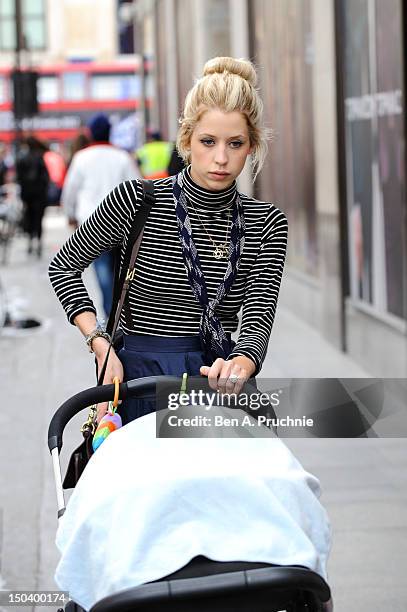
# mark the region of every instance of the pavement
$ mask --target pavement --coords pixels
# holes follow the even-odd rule
[[[51,462],[46,442],[47,429],[52,414],[63,401],[75,393],[94,384],[94,365],[76,328],[70,326],[50,287],[47,275],[48,262],[68,234],[63,218],[57,210],[49,209],[46,220],[45,249],[42,260],[27,257],[23,238],[17,238],[12,246],[9,264],[0,268],[0,278],[15,308],[40,318],[43,324],[37,331],[16,336],[0,334],[0,376],[2,395],[0,418],[0,582],[5,589],[22,589],[51,590],[57,588],[52,578],[59,555],[53,543],[57,526],[55,494]],[[378,611],[407,612],[407,589],[405,578],[407,562],[407,440],[402,438],[372,439],[308,439],[287,439],[287,444],[306,468],[320,479],[322,490],[322,501],[330,516],[333,532],[333,543],[328,569],[336,612],[373,612]],[[277,314],[267,357],[262,373],[262,377],[368,377],[369,373],[328,343],[313,329],[287,311],[280,309]],[[62,461],[64,467],[72,450],[80,441],[79,427],[84,415],[71,422],[65,433]],[[86,282],[91,294],[98,296],[92,271],[86,271]],[[50,609],[37,607],[36,612]]]

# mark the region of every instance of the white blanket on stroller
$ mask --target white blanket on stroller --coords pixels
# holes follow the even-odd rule
[[[71,598],[87,610],[104,596],[166,576],[184,566],[194,557],[201,554],[218,561],[247,561],[286,565],[302,565],[314,570],[326,578],[326,563],[330,545],[330,525],[325,511],[318,499],[320,491],[318,479],[305,471],[287,447],[271,434],[264,438],[156,439],[155,434],[155,414],[150,414],[111,434],[93,456],[72,495],[58,529],[56,543],[62,555],[55,576],[59,588],[69,591]]]

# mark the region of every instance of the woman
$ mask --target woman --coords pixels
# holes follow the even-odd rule
[[[219,57],[206,62],[202,76],[187,94],[177,140],[177,149],[188,166],[176,176],[154,181],[155,203],[146,224],[136,266],[136,274],[128,295],[131,318],[122,313],[121,326],[124,332],[124,346],[119,355],[111,352],[103,383],[110,383],[116,375],[121,381],[149,375],[207,375],[211,389],[238,394],[245,381],[260,371],[266,353],[274,317],[286,252],[287,222],[285,215],[271,203],[258,201],[237,191],[236,182],[250,154],[256,177],[266,156],[268,131],[261,125],[262,102],[256,89],[256,72],[250,61]],[[126,245],[128,234],[142,197],[142,187],[140,181],[126,181],[115,188],[63,246],[49,266],[50,279],[70,322],[76,325],[87,339],[101,368],[110,342],[97,328],[96,311],[81,280],[82,271],[103,252],[119,245]],[[129,400],[120,410],[125,423],[152,409]],[[237,330],[239,309],[243,311],[240,333],[235,346],[229,336]],[[98,420],[107,411],[104,405],[98,407]]]
[[[129,314],[120,316],[125,343],[118,356],[112,350],[103,382],[110,383],[116,375],[121,381],[149,375],[207,375],[211,389],[229,393],[239,393],[245,380],[259,373],[266,353],[275,313],[285,258],[287,239],[287,221],[285,215],[271,203],[256,200],[236,191],[236,182],[250,154],[256,177],[263,164],[267,149],[267,131],[262,125],[262,103],[256,88],[256,72],[250,61],[219,57],[206,62],[202,76],[191,89],[186,98],[177,139],[177,148],[187,167],[175,176],[154,181],[155,201],[146,224],[137,260],[135,278],[129,291]],[[142,197],[142,187],[140,181],[126,181],[114,189],[103,201],[95,212],[81,225],[50,263],[50,278],[68,318],[86,336],[101,369],[110,343],[101,330],[97,332],[96,311],[81,280],[81,273],[100,253],[119,245],[126,247],[127,238]],[[151,411],[150,407],[131,401],[124,403],[121,410],[124,423],[133,420]],[[126,428],[105,443],[104,451],[130,431]],[[229,336],[238,328],[238,313],[242,308],[242,321],[236,345]],[[98,408],[98,419],[107,411],[104,404]],[[131,424],[130,429],[142,426],[144,419]],[[147,474],[154,462],[146,461]],[[330,601],[324,609],[332,609]]]

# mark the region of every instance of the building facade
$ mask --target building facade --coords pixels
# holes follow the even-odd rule
[[[406,337],[407,293],[406,173],[405,38],[403,3],[399,0],[380,2],[347,0],[336,5],[337,51],[339,61],[338,82],[339,122],[341,138],[340,157],[341,164],[344,240],[343,259],[344,265],[345,318],[347,326],[347,347],[350,352],[360,358],[367,352],[374,369],[389,376],[398,374],[403,377],[403,341]],[[399,368],[393,363],[400,358]]]
[[[134,3],[121,0],[21,0],[21,22],[20,53],[16,54],[16,17],[14,0],[3,0],[0,5],[0,139],[9,143],[16,139],[17,128],[12,111],[13,92],[11,74],[13,68],[18,65],[23,69],[32,68],[39,74],[37,88],[40,113],[33,117],[25,117],[20,123],[19,127],[51,142],[63,142],[72,139],[93,113],[102,111],[109,115],[115,127],[127,119],[126,130],[131,131],[133,136],[129,137],[120,126],[117,130],[117,143],[130,149],[143,143],[143,118],[150,101],[146,97],[145,85],[149,86],[149,79],[144,77],[144,64],[139,53],[135,53],[142,45],[134,28]]]
[[[407,327],[406,180],[405,38],[401,0],[386,2],[379,0],[205,0],[137,0],[142,13],[141,24],[148,19],[154,23],[152,32],[156,82],[156,120],[165,137],[174,140],[185,94],[199,76],[207,59],[219,55],[250,58],[257,66],[265,111],[265,125],[275,130],[266,165],[253,186],[249,166],[239,182],[240,189],[259,198],[274,202],[287,213],[289,221],[289,249],[280,302],[321,332],[326,339],[355,358],[371,374],[382,377],[404,377],[407,373]]]
[[[21,21],[23,33],[22,45],[25,49],[22,60],[33,65],[53,64],[61,62],[82,61],[97,61],[105,63],[116,61],[119,56],[122,60],[134,54],[134,44],[130,44],[133,31],[133,13],[126,10],[125,4],[131,7],[131,2],[124,3],[119,0],[21,0]],[[15,22],[15,0],[8,0],[0,2],[0,65],[12,65],[14,61],[14,50],[16,45]]]

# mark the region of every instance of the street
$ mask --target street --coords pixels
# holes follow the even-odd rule
[[[12,299],[26,309],[27,315],[40,318],[44,324],[40,329],[20,335],[0,334],[0,375],[2,394],[0,417],[0,583],[4,589],[51,590],[57,588],[52,578],[59,556],[54,544],[57,521],[52,465],[46,441],[47,429],[52,414],[63,401],[75,393],[94,384],[94,364],[78,331],[68,323],[48,281],[47,269],[50,258],[68,234],[64,220],[59,211],[47,210],[44,254],[42,260],[28,259],[23,238],[18,237],[12,247],[8,265],[0,268],[0,279]],[[407,440],[396,439],[290,439],[287,443],[304,467],[321,479],[322,502],[327,509],[333,528],[333,546],[328,568],[336,612],[407,611],[407,587],[405,581],[407,562]],[[263,377],[362,377],[370,375],[322,339],[318,333],[288,312],[280,310],[277,314],[266,363],[262,373]],[[71,451],[82,440],[78,429],[84,419],[82,414],[71,423],[64,437],[63,462],[65,466]],[[86,272],[86,282],[92,294],[97,293],[92,271]]]

